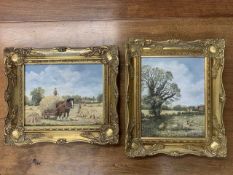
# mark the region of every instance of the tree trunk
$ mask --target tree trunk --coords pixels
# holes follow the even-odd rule
[[[156,104],[152,105],[152,114],[156,117],[160,118],[161,116],[161,112],[162,104]]]

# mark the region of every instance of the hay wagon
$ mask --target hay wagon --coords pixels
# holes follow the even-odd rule
[[[51,118],[52,115],[52,119],[53,118],[57,117],[57,110],[55,109],[46,109],[48,110],[44,110],[42,113],[42,117],[45,119],[47,119]]]
[[[65,100],[61,97],[57,96],[46,96],[48,97],[44,97],[41,101],[40,104],[40,108],[41,114],[44,119],[48,119],[52,118],[56,119],[57,117],[57,111],[56,104],[59,102]]]

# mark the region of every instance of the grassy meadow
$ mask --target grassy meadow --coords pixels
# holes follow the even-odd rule
[[[142,110],[142,137],[196,137],[194,138],[200,137],[204,137],[205,133],[205,118],[204,114],[199,113],[195,112],[177,111],[173,110],[162,110],[161,115],[161,117],[159,118],[154,117],[149,114],[149,110]]]

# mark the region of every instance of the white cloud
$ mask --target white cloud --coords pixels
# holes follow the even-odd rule
[[[73,70],[69,65],[66,66],[61,68],[61,67],[54,65],[48,65],[50,66],[46,66],[43,70],[36,73],[36,71],[30,71],[26,72],[26,79],[25,77],[26,83],[26,95],[30,97],[30,93],[34,88],[41,87],[46,90],[45,91],[45,95],[52,95],[55,87],[56,88],[57,88],[59,95],[74,95],[91,96],[95,96],[102,92],[102,82],[101,84],[99,77],[96,81],[94,77],[90,77],[89,74],[92,73],[93,75],[93,71],[87,70],[81,72],[77,70]]]
[[[195,74],[189,70],[187,66],[184,64],[180,63],[177,61],[169,61],[169,65],[167,61],[157,61],[155,62],[151,61],[149,65],[153,67],[159,67],[168,71],[171,71],[173,75],[173,81],[177,83],[181,91],[181,97],[178,101],[174,102],[173,101],[173,105],[181,104],[182,105],[197,105],[204,104],[204,80],[203,78],[196,81],[194,81],[195,77]]]

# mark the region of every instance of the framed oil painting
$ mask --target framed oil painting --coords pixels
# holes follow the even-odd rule
[[[158,41],[139,39],[131,39],[127,44],[126,53],[128,69],[128,83],[127,87],[128,99],[126,111],[127,121],[126,154],[131,157],[136,157],[160,154],[166,154],[172,156],[179,156],[189,154],[212,157],[226,157],[226,140],[223,122],[223,110],[225,99],[225,94],[222,82],[222,76],[224,61],[224,51],[225,43],[223,39],[213,39],[190,41],[171,40],[165,41]]]
[[[10,144],[21,145],[42,142],[66,143],[79,141],[100,144],[114,144],[118,143],[118,116],[116,108],[118,99],[118,91],[116,81],[118,70],[118,51],[116,46],[104,46],[103,47],[81,48],[76,49],[72,48],[39,49],[23,48],[5,48],[5,68],[8,81],[8,86],[5,94],[5,98],[9,109],[5,124],[5,143]]]

